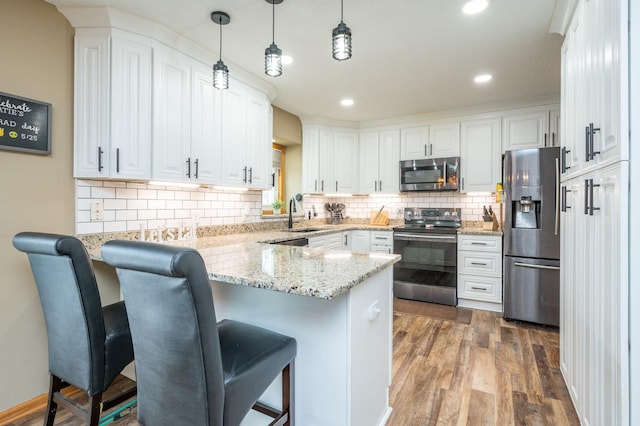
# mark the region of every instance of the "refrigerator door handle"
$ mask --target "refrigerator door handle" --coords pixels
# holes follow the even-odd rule
[[[560,190],[559,192],[560,184],[560,169],[559,158],[555,158],[555,193],[556,197],[555,216],[555,224],[554,235],[559,235],[560,219]]]
[[[513,262],[514,266],[524,267],[536,269],[555,270],[560,270],[560,267],[558,266],[541,265],[524,263],[520,262]]]

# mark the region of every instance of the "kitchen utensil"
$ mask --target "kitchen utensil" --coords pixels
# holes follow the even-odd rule
[[[330,212],[331,210],[330,204],[329,203],[325,203],[324,206],[326,210]]]
[[[382,213],[383,209],[384,209],[385,205],[383,205],[378,212],[373,221],[375,223],[377,222],[379,218]]]
[[[493,212],[491,204],[488,208],[488,211],[489,215],[493,216]]]
[[[488,209],[487,211],[487,207],[485,206],[483,206],[483,216],[488,216],[490,215]]]

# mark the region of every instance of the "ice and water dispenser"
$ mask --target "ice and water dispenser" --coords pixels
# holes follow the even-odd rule
[[[536,200],[536,195],[532,195],[531,195],[530,191],[528,195],[521,195],[517,198],[513,196],[512,201],[512,225],[514,228],[539,229],[540,225],[541,201],[539,195]]]

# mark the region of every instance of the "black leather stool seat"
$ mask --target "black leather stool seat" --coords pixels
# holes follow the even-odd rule
[[[135,241],[109,241],[102,247],[102,258],[116,268],[127,307],[136,360],[136,375],[138,386],[138,422],[143,425],[154,426],[194,425],[237,426],[252,408],[276,419],[272,424],[293,425],[293,397],[294,393],[293,364],[297,349],[295,339],[266,329],[231,320],[216,321],[212,292],[205,265],[199,253],[194,249]],[[257,401],[281,372],[283,401],[281,410],[276,410]]]
[[[23,232],[14,236],[13,245],[19,250],[27,253],[43,310],[47,330],[49,370],[51,378],[47,411],[46,425],[53,425],[59,403],[92,425],[97,425],[101,412],[126,400],[135,395],[136,389],[131,389],[107,401],[102,401],[102,394],[126,365],[132,362],[134,355],[126,308],[123,301],[102,307],[92,263],[82,242],[73,236],[29,232]],[[70,384],[85,390],[90,398],[89,407],[85,410],[59,391]]]

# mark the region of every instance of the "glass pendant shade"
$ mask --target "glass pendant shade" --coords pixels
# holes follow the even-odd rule
[[[278,48],[276,44],[272,43],[265,51],[265,73],[270,76],[275,77],[282,75],[282,50]]]
[[[343,22],[340,22],[336,28],[334,28],[332,34],[333,58],[339,61],[350,59],[352,55],[352,42],[351,31],[347,25]]]
[[[216,89],[223,90],[227,90],[229,87],[229,71],[227,66],[220,60],[213,66],[213,84]]]

